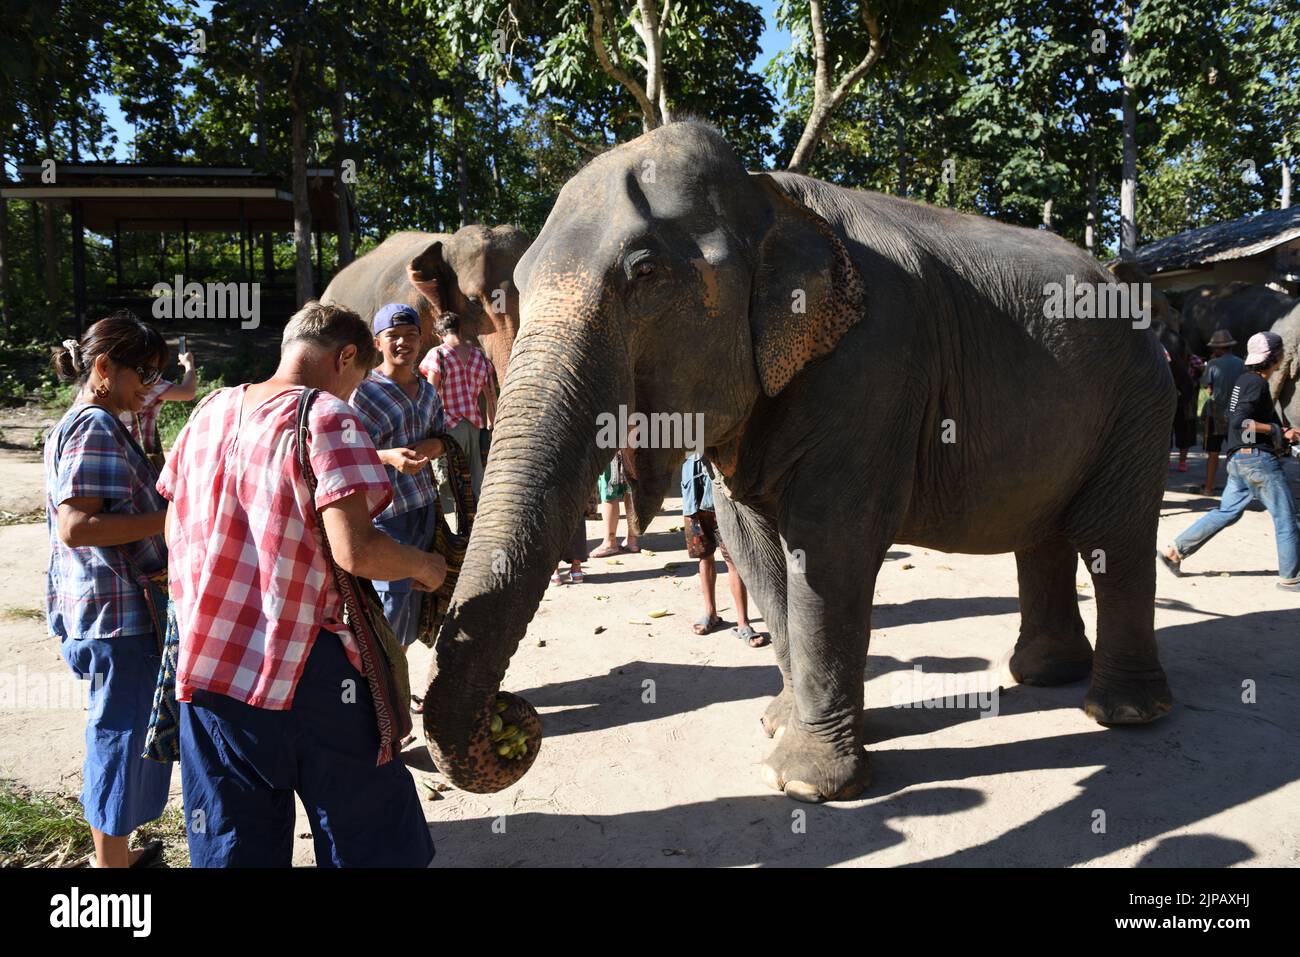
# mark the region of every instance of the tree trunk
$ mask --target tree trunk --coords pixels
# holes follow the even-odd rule
[[[1285,209],[1291,206],[1292,187],[1291,170],[1288,157],[1281,160],[1281,169],[1282,183],[1280,208]]]
[[[1085,247],[1096,256],[1096,247],[1097,241],[1096,230],[1099,219],[1098,212],[1097,173],[1095,156],[1090,152],[1088,162],[1088,186],[1087,207],[1085,231]]]
[[[8,263],[7,249],[8,243],[8,204],[0,200],[0,324],[7,336],[11,330],[10,325]],[[7,146],[5,136],[7,129],[6,124],[0,124],[0,171],[4,170],[4,164]]]
[[[905,129],[901,113],[897,115],[896,130],[897,168],[897,196],[904,197],[908,196],[908,159],[906,145]]]
[[[1044,201],[1042,209],[1042,226],[1048,231],[1054,231],[1053,220],[1053,199],[1050,198]]]
[[[291,93],[292,107],[292,178],[296,274],[297,307],[301,306],[314,297],[314,284],[312,266],[312,220],[308,194],[306,112],[301,96],[296,90]]]
[[[338,226],[338,244],[337,267],[340,271],[353,260],[350,231],[350,222],[347,184],[343,181],[345,144],[345,124],[346,94],[342,67],[343,45],[340,41],[338,57],[335,64],[335,94],[332,114],[335,157],[334,183]]]
[[[791,172],[806,173],[817,146],[833,113],[861,78],[866,75],[882,55],[884,47],[880,30],[865,1],[861,0],[860,14],[870,37],[870,51],[856,66],[849,70],[833,90],[830,85],[830,66],[833,58],[829,55],[822,14],[821,0],[809,0],[810,20],[814,43],[815,72],[814,77],[814,101],[805,127],[788,168]]]
[[[264,169],[268,159],[264,119],[264,78],[262,48],[260,38],[260,33],[255,33],[253,40],[253,51],[255,86],[255,126],[257,138],[257,148],[256,153],[259,165]]]
[[[1124,259],[1134,259],[1137,243],[1136,204],[1137,194],[1136,91],[1130,78],[1125,74],[1122,78],[1123,163],[1121,187],[1121,216],[1120,257]],[[1121,61],[1122,69],[1132,61],[1131,39],[1134,11],[1134,6],[1126,1],[1121,6],[1121,19],[1124,38],[1124,50]]]
[[[452,143],[455,156],[455,168],[459,225],[463,227],[469,223],[470,219],[468,168],[465,153],[465,140],[464,131],[465,125],[462,90],[458,82],[453,95],[452,114]]]

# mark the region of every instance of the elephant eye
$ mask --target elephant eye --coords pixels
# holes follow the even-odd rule
[[[639,250],[629,255],[625,262],[625,269],[629,278],[636,279],[648,277],[654,274],[656,270],[656,264],[653,254],[646,250]]]

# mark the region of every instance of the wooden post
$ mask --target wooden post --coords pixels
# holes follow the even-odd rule
[[[190,250],[189,243],[189,226],[188,219],[182,219],[183,235],[183,271],[186,283],[190,280],[190,265],[189,254]]]
[[[88,309],[85,264],[84,225],[83,210],[81,200],[73,198],[71,204],[73,293],[74,297],[74,309],[79,331],[84,331]]]
[[[249,281],[249,264],[246,259],[245,254],[245,240],[248,227],[244,202],[241,198],[239,205],[240,214],[239,227],[239,243],[241,272],[245,281]],[[247,258],[251,259],[251,255]]]
[[[264,279],[269,283],[275,282],[275,274],[272,239],[271,232],[268,230],[262,233],[262,245],[263,267]]]
[[[119,296],[124,285],[123,278],[121,246],[120,220],[115,217],[114,222],[113,249],[115,265],[115,281]]]

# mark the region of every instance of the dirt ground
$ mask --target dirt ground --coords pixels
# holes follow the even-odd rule
[[[699,638],[689,630],[701,607],[695,564],[686,557],[672,500],[643,540],[650,553],[592,562],[582,585],[552,586],[507,675],[505,688],[528,697],[543,713],[546,735],[536,765],[518,785],[494,796],[439,791],[422,744],[406,751],[438,847],[435,866],[622,865],[650,866],[847,865],[1167,866],[1294,865],[1300,862],[1295,808],[1300,805],[1300,613],[1294,596],[1275,589],[1276,553],[1268,514],[1252,511],[1188,563],[1189,576],[1177,579],[1160,570],[1156,617],[1160,649],[1177,702],[1173,713],[1151,726],[1105,730],[1079,710],[1085,684],[1046,689],[1012,685],[1005,666],[1018,629],[1014,558],[942,554],[902,545],[893,548],[879,578],[866,696],[874,781],[863,800],[821,807],[794,803],[761,784],[758,766],[771,748],[757,718],[780,684],[771,648],[752,650],[723,631]],[[62,675],[66,671],[41,617],[47,549],[44,524],[0,526],[0,676]],[[39,789],[79,789],[84,714],[72,707],[0,711],[0,774]],[[996,716],[982,717],[980,708],[899,708],[933,695],[899,681],[916,667],[1000,691]],[[40,505],[42,481],[36,457],[0,449],[1,509],[24,513]],[[1168,541],[1214,502],[1183,490],[1203,477],[1195,456],[1191,473],[1169,473],[1160,540]],[[1081,564],[1078,589],[1089,637],[1095,636],[1092,588]],[[311,842],[300,807],[295,862],[312,864]],[[431,653],[417,646],[411,672],[421,684]],[[719,576],[719,608],[731,623],[725,576]]]

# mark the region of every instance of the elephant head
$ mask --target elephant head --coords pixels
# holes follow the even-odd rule
[[[866,289],[845,247],[829,224],[800,201],[798,189],[829,188],[797,176],[749,175],[722,137],[705,125],[690,121],[666,125],[594,159],[565,185],[540,235],[514,271],[521,291],[521,327],[505,380],[475,528],[447,616],[437,638],[423,725],[436,763],[456,786],[473,791],[496,791],[521,777],[538,753],[534,744],[523,759],[497,758],[487,728],[505,671],[547,587],[548,576],[582,514],[588,493],[619,443],[601,440],[602,424],[624,415],[687,416],[701,422],[709,458],[727,475],[748,422],[760,428],[761,406],[786,389],[802,368],[825,354],[863,315]],[[634,510],[644,523],[657,512],[687,450],[640,447],[635,456]]]
[[[450,236],[432,241],[409,260],[406,267],[409,282],[419,292],[422,319],[430,319],[443,311],[454,311],[461,317],[461,333],[476,338],[503,379],[507,370],[509,356],[519,329],[519,294],[513,280],[513,270],[529,245],[529,237],[513,225],[494,226],[467,225]],[[423,324],[422,350],[436,344],[432,320]]]

